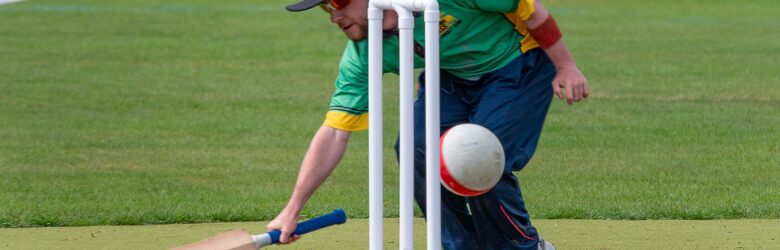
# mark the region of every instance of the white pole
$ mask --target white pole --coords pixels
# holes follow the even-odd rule
[[[440,98],[439,91],[440,87],[439,62],[439,7],[437,1],[433,0],[427,4],[424,12],[425,32],[425,71],[426,124],[426,190],[427,194],[426,198],[427,210],[426,214],[427,230],[427,250],[441,249],[441,209],[440,168],[440,140]]]
[[[413,103],[414,89],[414,62],[413,43],[414,17],[411,11],[397,5],[393,7],[398,14],[399,36],[399,47],[400,109],[400,145],[399,149],[400,159],[400,208],[399,249],[413,249],[413,192],[414,186],[413,177],[414,129]]]
[[[369,34],[369,120],[369,221],[370,227],[369,244],[371,250],[378,250],[383,249],[383,154],[383,143],[382,135],[383,131],[382,120],[382,25],[383,11],[369,2],[368,12]]]
[[[439,13],[437,0],[370,0],[368,8],[369,34],[369,183],[369,197],[370,250],[378,250],[383,248],[382,213],[382,87],[382,9],[395,9],[399,14],[400,43],[401,113],[401,143],[400,147],[401,177],[401,208],[400,249],[411,249],[413,236],[411,216],[413,212],[412,202],[408,197],[413,195],[413,101],[407,100],[413,96],[413,56],[412,48],[413,34],[413,19],[409,11],[425,11],[425,28],[426,96],[426,161],[427,249],[441,249],[441,212],[439,154],[440,116],[439,79]]]

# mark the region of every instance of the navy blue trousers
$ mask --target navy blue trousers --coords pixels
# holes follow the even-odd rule
[[[475,80],[461,79],[441,70],[441,133],[460,123],[475,123],[490,129],[500,140],[504,148],[506,163],[503,175],[496,186],[487,193],[473,197],[464,197],[451,193],[445,187],[441,188],[442,200],[442,244],[444,249],[535,249],[539,238],[536,230],[531,224],[517,179],[512,172],[522,169],[534,153],[553,94],[551,83],[556,71],[546,54],[540,49],[534,49],[520,56],[504,67],[486,74]],[[420,86],[417,99],[414,104],[415,133],[414,168],[414,197],[421,210],[426,212],[425,181],[425,91],[424,72],[419,76]]]

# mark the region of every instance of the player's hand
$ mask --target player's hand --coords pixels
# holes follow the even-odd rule
[[[271,231],[278,230],[281,232],[279,239],[279,244],[288,244],[296,241],[302,236],[298,235],[294,235],[290,237],[297,227],[298,217],[298,213],[290,212],[286,209],[285,209],[273,220],[267,225],[267,231]]]
[[[552,87],[555,94],[560,99],[564,99],[564,93],[563,88],[565,91],[565,97],[568,104],[570,105],[583,99],[588,97],[590,93],[587,80],[581,72],[577,68],[573,63],[556,69],[557,73],[552,82]]]

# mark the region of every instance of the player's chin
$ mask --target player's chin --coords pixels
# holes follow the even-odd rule
[[[359,42],[367,39],[367,37],[363,36],[348,36],[350,35],[346,36],[352,41],[355,42]]]
[[[366,39],[367,39],[367,32],[362,32],[354,27],[352,27],[348,30],[344,30],[346,35],[351,41],[356,42],[362,41]]]

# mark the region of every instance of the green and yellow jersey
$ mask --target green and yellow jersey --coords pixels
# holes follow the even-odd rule
[[[440,32],[440,67],[455,76],[465,79],[473,79],[504,66],[524,52],[539,46],[529,35],[524,23],[534,11],[532,0],[439,0],[440,16],[439,28]],[[332,97],[324,125],[347,131],[356,131],[368,129],[368,40],[356,42],[349,41],[343,54],[339,66],[339,73],[335,82],[336,90]],[[386,35],[383,41],[383,72],[399,73],[399,60],[398,55],[399,45],[398,36]],[[414,38],[416,44],[424,44],[424,17],[416,17],[415,25]],[[417,52],[414,57],[415,68],[424,67],[424,60],[422,52]]]

